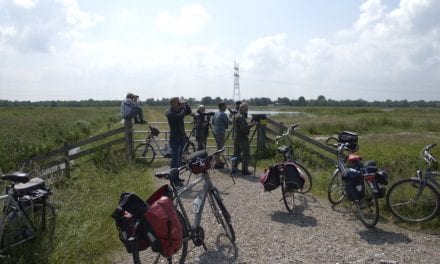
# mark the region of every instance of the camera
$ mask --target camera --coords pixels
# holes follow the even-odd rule
[[[232,117],[238,113],[238,110],[234,110],[230,108],[228,108],[230,118],[231,117]]]
[[[252,117],[251,122],[255,122],[258,123],[262,120],[266,120],[267,118],[266,114],[252,114]]]
[[[213,115],[214,117],[215,112],[200,113],[198,112],[195,116],[194,114],[194,119],[196,119],[198,121],[205,121],[209,122],[210,119]]]

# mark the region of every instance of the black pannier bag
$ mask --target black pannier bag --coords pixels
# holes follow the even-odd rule
[[[132,253],[134,248],[133,237],[132,238],[137,218],[142,218],[144,214],[148,209],[148,204],[143,201],[143,200],[133,193],[122,193],[120,197],[119,205],[111,215],[114,219],[118,232],[119,238],[126,248],[128,253]],[[143,236],[138,239],[138,246],[139,252],[148,248],[150,244],[147,237],[147,233],[143,229],[142,225],[138,227],[142,230],[139,233]]]
[[[358,150],[358,136],[356,133],[348,131],[342,131],[342,132],[338,134],[338,142],[341,143],[348,143],[348,145],[346,146],[350,151],[354,151],[353,152]]]
[[[288,191],[299,190],[303,188],[305,181],[304,177],[300,174],[297,168],[294,163],[285,163],[284,166],[283,171],[285,179],[286,186]]]
[[[384,171],[380,170],[375,173],[375,186],[377,190],[377,193],[374,195],[378,198],[384,198],[386,195],[387,188],[384,186],[388,185],[388,174]]]
[[[363,175],[359,171],[352,169],[348,169],[346,175],[344,175],[343,179],[345,183],[345,187],[348,197],[349,200],[354,201],[359,201],[364,195],[365,190],[364,186],[364,182]]]
[[[270,166],[268,170],[267,168],[264,173],[260,178],[259,180],[263,185],[265,191],[270,191],[274,190],[280,186],[280,173],[276,166]]]

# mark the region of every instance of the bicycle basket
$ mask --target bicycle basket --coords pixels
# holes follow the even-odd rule
[[[150,132],[152,136],[157,136],[161,133],[160,132],[157,128],[153,127],[150,126]]]
[[[349,150],[354,152],[358,150],[359,146],[358,145],[358,136],[356,133],[348,131],[342,131],[342,132],[338,134],[338,142],[341,143],[347,143],[349,144],[345,147]]]
[[[192,173],[197,174],[199,174],[205,172],[209,169],[211,168],[211,163],[208,157],[206,150],[202,150],[194,153],[189,157],[189,167]]]

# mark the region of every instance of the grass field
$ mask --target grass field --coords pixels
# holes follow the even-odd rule
[[[13,261],[20,263],[38,263],[37,259],[43,259],[50,263],[112,263],[113,251],[123,249],[118,239],[113,220],[110,216],[122,191],[132,191],[146,198],[153,190],[152,168],[147,168],[128,162],[122,153],[112,153],[104,155],[98,153],[74,167],[71,179],[62,179],[57,182],[52,199],[56,206],[58,214],[55,241],[48,255],[36,257],[37,252],[25,248],[26,253]],[[392,181],[402,177],[411,177],[419,164],[419,152],[423,146],[433,143],[440,143],[440,109],[418,109],[342,108],[309,108],[279,108],[275,110],[300,112],[305,114],[293,116],[287,113],[272,116],[273,119],[289,124],[300,122],[302,132],[313,137],[324,138],[344,130],[356,131],[360,136],[360,154],[366,159],[375,159],[380,167],[387,170]],[[42,153],[59,146],[65,141],[72,142],[88,136],[121,126],[119,115],[119,108],[0,108],[0,122],[3,126],[0,132],[0,169],[4,172],[13,171],[20,160],[32,154]],[[313,194],[320,195],[325,193],[328,178],[334,169],[332,165],[321,161],[317,158],[304,153],[305,164],[309,167],[314,177]],[[165,107],[143,108],[147,121],[165,121]],[[440,230],[440,221],[437,219],[416,227]],[[263,168],[275,161],[269,158],[258,162],[259,167]],[[440,158],[440,146],[432,152]]]

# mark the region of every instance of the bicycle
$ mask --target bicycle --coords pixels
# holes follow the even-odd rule
[[[147,165],[151,164],[154,160],[157,154],[160,153],[163,157],[167,158],[171,158],[171,150],[167,144],[164,149],[161,149],[157,139],[157,136],[161,133],[156,127],[149,126],[150,131],[147,135],[145,142],[137,145],[134,150],[134,160],[138,161],[143,162]],[[183,152],[181,157],[181,161],[184,165],[190,155],[195,152],[195,147],[194,143],[190,141],[190,135],[187,139],[183,148]]]
[[[426,165],[425,170],[421,169],[417,169],[415,177],[400,180],[394,183],[390,188],[387,194],[386,199],[387,206],[393,215],[402,220],[414,223],[428,221],[439,215],[440,211],[440,185],[436,178],[440,172],[432,170],[433,164],[437,163],[437,159],[431,154],[431,151],[437,144],[426,145],[422,150],[420,157],[425,161]]]
[[[189,156],[189,163],[178,168],[174,168],[166,172],[155,173],[155,177],[162,179],[169,179],[173,195],[172,196],[178,217],[181,222],[183,229],[183,241],[181,249],[175,254],[167,259],[169,263],[172,263],[173,258],[177,259],[178,263],[184,263],[188,252],[188,242],[191,240],[195,247],[203,246],[204,250],[208,250],[204,242],[205,232],[201,225],[203,210],[207,199],[213,212],[217,220],[224,230],[229,240],[235,245],[235,233],[231,221],[231,217],[225,206],[218,190],[213,184],[208,173],[213,157],[220,155],[225,149],[220,149],[209,156],[205,150],[198,151]],[[161,255],[150,250],[139,251],[138,242],[140,235],[132,234],[134,238],[134,249],[132,254],[134,263],[140,263],[144,259],[155,259],[154,264],[158,262]],[[203,183],[203,187],[193,204],[194,221],[191,223],[185,208],[182,195],[187,193],[200,183]],[[171,180],[171,175],[179,174],[184,170],[189,170],[195,174],[201,174],[201,177],[195,180],[184,187],[177,187]],[[155,258],[154,254],[158,254]]]
[[[333,206],[339,204],[346,198],[350,198],[347,190],[346,181],[350,176],[351,173],[360,173],[362,178],[360,184],[356,185],[357,191],[363,194],[360,199],[355,199],[351,198],[351,202],[355,204],[360,221],[368,228],[374,227],[377,223],[379,219],[379,206],[378,199],[374,193],[377,193],[375,179],[375,175],[368,172],[365,167],[359,168],[360,171],[347,167],[346,162],[347,157],[344,153],[345,151],[354,152],[358,150],[358,145],[354,146],[353,142],[345,142],[333,137],[331,137],[326,140],[326,144],[337,149],[336,156],[336,169],[333,174],[328,186],[328,199]],[[337,141],[337,143],[329,143],[333,140]]]
[[[30,179],[30,174],[22,172],[16,172],[0,176],[0,180],[9,182],[6,188],[5,194],[0,196],[0,200],[3,201],[3,209],[0,218],[0,255],[15,247],[31,240],[42,236],[44,232],[48,231],[52,233],[54,229],[55,221],[55,210],[53,205],[48,201],[49,197],[52,193],[50,189],[46,187],[44,180],[40,178],[34,178]]]
[[[295,158],[292,139],[290,138],[289,134],[301,125],[298,123],[293,125],[288,128],[286,132],[281,135],[276,137],[276,144],[279,145],[279,140],[284,139],[282,138],[287,138],[289,143],[288,146],[282,145],[277,147],[277,152],[283,155],[283,162],[287,162],[292,163],[295,165],[299,172],[304,178],[305,182],[303,188],[297,191],[304,194],[310,192],[312,185],[312,178],[310,174],[306,168]]]

